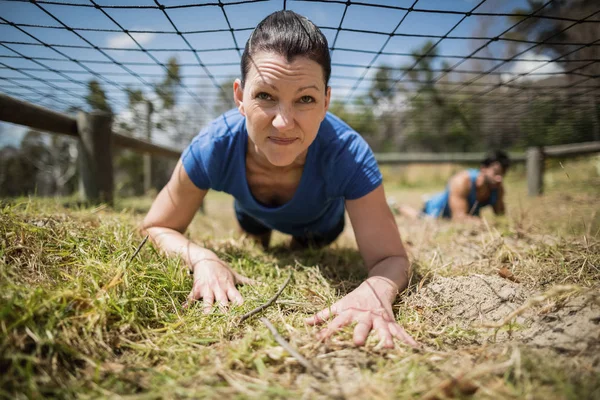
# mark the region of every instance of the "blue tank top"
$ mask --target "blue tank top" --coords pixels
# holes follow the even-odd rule
[[[435,217],[451,218],[451,211],[449,205],[449,186],[447,186],[444,192],[439,193],[431,198],[425,203],[423,211],[427,215]],[[482,203],[478,202],[476,196],[476,180],[481,172],[477,169],[468,169],[469,176],[471,181],[471,188],[468,196],[469,212],[470,215],[479,216],[481,208],[488,205],[495,206],[497,199],[497,189],[492,189],[488,200]]]
[[[200,189],[211,189],[231,194],[236,200],[236,206],[269,228],[288,234],[301,236],[308,233],[323,234],[332,230],[344,215],[344,200],[359,199],[381,185],[382,177],[372,151],[362,137],[340,119],[329,112],[321,124],[316,138],[309,147],[301,179],[293,198],[287,203],[277,207],[269,207],[257,201],[251,193],[246,176],[246,155],[248,140],[245,118],[234,108],[219,117],[197,135],[182,154],[182,164],[193,183]]]

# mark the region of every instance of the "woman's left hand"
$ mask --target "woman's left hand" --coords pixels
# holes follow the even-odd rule
[[[358,346],[364,345],[369,333],[374,330],[384,348],[394,348],[393,337],[401,340],[410,346],[419,346],[394,319],[391,305],[395,297],[395,293],[390,297],[389,289],[380,291],[381,285],[380,278],[369,278],[353,291],[331,306],[324,309],[305,321],[308,325],[319,325],[332,317],[336,317],[318,334],[319,339],[326,339],[343,327],[352,323],[356,323],[353,336],[354,343]]]

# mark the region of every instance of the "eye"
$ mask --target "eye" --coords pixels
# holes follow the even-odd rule
[[[311,96],[305,95],[300,98],[300,103],[304,104],[308,104],[316,102],[315,101],[315,99]]]
[[[263,100],[272,100],[272,98],[268,93],[264,92],[259,92],[255,97],[256,99]]]

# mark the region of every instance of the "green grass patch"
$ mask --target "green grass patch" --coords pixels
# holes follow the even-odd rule
[[[413,263],[412,283],[394,307],[398,321],[424,346],[416,351],[398,344],[395,350],[380,350],[374,337],[362,348],[353,347],[351,327],[323,344],[315,339],[316,329],[303,325],[304,318],[334,302],[359,284],[367,276],[349,230],[335,246],[318,251],[290,252],[282,235],[275,236],[275,247],[267,252],[237,237],[229,197],[217,193],[208,198],[207,215],[198,214],[189,230],[190,238],[214,250],[237,271],[262,283],[239,287],[246,303],[204,315],[200,303],[181,308],[191,288],[191,279],[180,260],[162,257],[148,242],[134,259],[130,259],[142,239],[136,229],[150,203],[146,198],[118,200],[115,208],[82,206],[69,199],[3,199],[0,212],[0,398],[102,398],[124,396],[139,398],[326,398],[418,398],[442,390],[450,378],[467,380],[477,388],[473,398],[579,399],[600,397],[597,344],[575,351],[563,343],[536,345],[526,336],[534,322],[540,324],[559,312],[567,318],[571,297],[550,298],[530,309],[523,319],[503,326],[494,342],[488,338],[495,332],[478,327],[453,312],[446,299],[416,307],[410,301],[441,276],[450,279],[478,274],[496,277],[500,267],[509,268],[519,280],[518,287],[531,296],[558,285],[576,285],[582,294],[599,289],[600,247],[598,240],[597,189],[589,189],[598,177],[587,174],[556,177],[544,199],[526,199],[522,180],[508,181],[508,217],[496,218],[486,215],[488,223],[478,226],[418,222],[397,219]],[[326,382],[309,375],[301,364],[277,344],[269,331],[254,317],[239,325],[239,317],[271,298],[292,271],[294,278],[275,304],[262,313],[294,347],[328,374]],[[580,307],[594,319],[597,296]],[[573,181],[567,202],[562,188],[561,178]],[[402,185],[391,185],[390,193],[403,199]],[[412,189],[406,192],[416,203],[423,190]],[[469,397],[457,386],[450,389],[459,397]]]

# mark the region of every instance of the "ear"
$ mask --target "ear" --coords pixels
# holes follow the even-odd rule
[[[325,110],[323,111],[327,112],[329,108],[330,104],[331,92],[331,87],[328,86],[326,90],[325,103]]]
[[[243,97],[243,90],[240,79],[236,79],[233,84],[233,91],[234,99],[236,106],[241,114],[246,117],[244,108]]]

